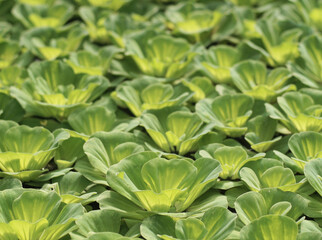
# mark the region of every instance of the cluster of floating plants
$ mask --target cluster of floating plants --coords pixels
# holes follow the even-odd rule
[[[136,240],[322,240],[322,0],[33,0],[0,1],[0,240]]]

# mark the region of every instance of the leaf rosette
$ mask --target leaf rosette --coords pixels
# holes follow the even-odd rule
[[[33,180],[46,171],[45,168],[54,155],[61,141],[69,137],[64,131],[58,130],[56,132],[52,133],[46,129],[41,127],[36,127],[32,128],[27,126],[22,125],[20,126],[14,122],[1,120],[1,124],[0,135],[2,140],[0,144],[0,167],[2,171],[0,175],[18,178],[23,181],[28,181]]]
[[[74,6],[66,2],[60,2],[55,3],[50,3],[42,5],[37,5],[19,4],[15,5],[13,9],[12,8],[12,13],[16,19],[18,19],[26,28],[30,29],[36,27],[51,27],[57,29],[61,27],[73,16],[74,12]]]
[[[127,157],[120,162],[110,167],[107,172],[107,181],[110,187],[135,204],[148,211],[165,213],[170,212],[181,212],[188,208],[193,202],[198,197],[214,185],[221,171],[220,163],[214,159],[202,158],[193,161],[186,159],[174,159],[168,160],[157,157],[156,153],[150,152],[143,152]]]
[[[116,101],[123,107],[125,105],[136,117],[141,116],[143,112],[147,110],[158,109],[162,109],[168,107],[177,106],[181,106],[193,96],[193,93],[187,92],[187,89],[179,85],[174,87],[170,84],[166,84],[158,82],[156,82],[152,79],[144,79],[137,79],[130,82],[124,84],[116,89],[116,90],[112,95]]]
[[[91,104],[91,102],[103,93],[109,87],[109,82],[105,77],[101,76],[76,75],[71,68],[66,63],[59,61],[45,61],[41,62],[35,62],[28,68],[30,78],[23,83],[22,90],[15,87],[11,87],[11,93],[19,102],[28,114],[44,117],[54,117],[60,120],[67,118],[70,113],[75,110]]]
[[[121,66],[118,74],[127,76],[136,77],[144,75],[171,80],[177,79],[187,74],[191,70],[189,68],[196,54],[192,49],[191,45],[185,40],[180,38],[176,38],[149,30],[145,31],[131,34],[131,37],[127,39],[127,44],[125,52],[125,58],[119,62]]]
[[[243,135],[247,130],[246,124],[248,119],[251,115],[254,102],[253,98],[249,96],[242,94],[236,94],[232,95],[227,95],[219,96],[212,100],[210,99],[206,99],[199,101],[196,105],[196,111],[203,121],[207,123],[214,123],[214,128],[222,132],[228,136],[233,137],[238,137]]]
[[[272,102],[276,100],[276,97],[288,91],[296,90],[296,86],[293,84],[287,84],[288,79],[291,77],[291,73],[287,69],[283,68],[276,68],[268,73],[265,64],[259,61],[250,60],[246,60],[237,64],[232,68],[231,72],[234,85],[242,92],[247,95],[254,97],[254,99],[261,100],[268,102]]]
[[[298,92],[288,92],[277,98],[277,101],[279,108],[272,105],[268,103],[265,104],[266,110],[271,118],[279,120],[287,129],[290,133],[299,132],[311,131],[320,132],[322,129],[322,105],[318,103],[315,103],[315,99],[308,95],[304,93]]]
[[[199,155],[206,158],[211,158],[215,159],[220,162],[222,168],[222,172],[220,174],[220,178],[225,179],[230,178],[234,180],[239,178],[239,172],[242,167],[247,163],[251,161],[255,161],[261,159],[266,155],[264,153],[260,153],[250,157],[247,153],[243,148],[238,146],[234,147],[224,146],[223,145],[214,143],[215,144],[210,144],[205,147],[199,151]]]
[[[75,219],[84,214],[84,208],[78,203],[66,204],[62,202],[58,194],[41,190],[11,189],[2,191],[0,195],[0,238],[4,239],[17,240],[19,239],[24,240],[32,239],[47,240],[56,240],[63,237],[73,230],[75,223]]]
[[[157,146],[168,153],[173,152],[178,152],[181,156],[191,151],[196,151],[198,142],[203,136],[210,132],[213,127],[213,124],[204,124],[200,117],[196,113],[192,113],[188,110],[184,108],[168,108],[157,110],[152,110],[148,111],[141,116],[141,124],[146,130]]]

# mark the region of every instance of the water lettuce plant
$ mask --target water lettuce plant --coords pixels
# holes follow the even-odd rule
[[[15,5],[13,9],[12,8],[12,13],[16,19],[18,19],[26,28],[41,27],[47,27],[58,28],[64,25],[73,15],[74,7],[70,4],[66,2],[57,2],[57,3],[42,5],[19,4]]]
[[[251,222],[264,216],[270,215],[287,216],[296,221],[300,218],[304,211],[303,206],[305,206],[305,201],[298,194],[290,192],[272,188],[273,189],[265,189],[258,192],[253,192],[253,191],[242,194],[236,199],[235,204],[236,211],[241,221],[246,225],[250,224]]]
[[[166,152],[177,152],[181,155],[185,154],[196,149],[198,141],[213,128],[213,124],[203,124],[202,119],[195,113],[191,113],[188,109],[172,108],[167,108],[159,110],[152,110],[148,111],[142,115],[141,119],[141,123],[155,143],[159,147]]]
[[[228,178],[235,179],[239,178],[239,172],[242,167],[248,162],[257,160],[263,158],[266,154],[260,153],[255,155],[251,157],[248,156],[246,151],[241,147],[237,146],[233,147],[227,146],[222,146],[221,144],[213,143],[215,144],[210,144],[204,147],[204,149],[199,151],[200,156],[209,158],[213,158],[220,162],[222,168],[222,172],[220,174],[220,178],[224,179]]]
[[[268,73],[265,64],[259,61],[250,60],[246,60],[237,64],[233,67],[231,72],[234,85],[242,92],[247,95],[254,97],[254,99],[262,100],[268,102],[276,101],[276,97],[288,91],[296,90],[296,86],[293,84],[287,84],[288,80],[291,76],[290,72],[284,68],[276,68]]]
[[[73,129],[79,133],[85,134],[87,135],[91,135],[97,132],[103,131],[107,132],[114,131],[129,131],[136,127],[139,123],[139,121],[135,119],[131,120],[123,119],[125,120],[117,120],[115,112],[109,111],[106,107],[100,106],[91,106],[85,109],[80,109],[75,111],[70,114],[68,118],[68,122]]]
[[[130,16],[125,14],[109,14],[104,23],[108,38],[108,41],[123,49],[126,47],[126,40],[132,33],[140,31],[143,28],[149,28],[153,29],[153,27],[159,28],[158,27],[158,23],[154,24],[151,26],[144,21],[140,21],[136,20],[134,16]]]
[[[162,78],[171,79],[171,80],[179,78],[186,74],[189,69],[189,66],[193,59],[196,53],[192,51],[192,48],[188,42],[183,39],[171,37],[167,35],[159,35],[154,31],[145,31],[132,34],[127,43],[126,55],[131,61],[123,61],[123,75],[129,75],[127,68],[137,68],[136,73],[138,75],[144,75]]]
[[[312,160],[321,158],[322,150],[321,152],[322,147],[321,144],[322,134],[314,132],[302,132],[293,135],[289,140],[288,144],[291,151],[293,155],[291,158],[278,152],[277,153],[280,158],[287,164],[293,167],[293,169],[302,173],[305,167],[306,163]]]
[[[213,35],[223,23],[222,21],[224,14],[218,10],[217,11],[213,11],[206,9],[203,5],[199,5],[191,2],[181,3],[174,6],[169,7],[165,13],[166,16],[169,21],[168,27],[172,30],[172,34],[178,36],[183,37],[193,43],[201,42],[206,43],[210,41]]]
[[[216,83],[231,83],[232,81],[231,77],[230,68],[234,66],[238,62],[239,62],[241,58],[240,54],[237,49],[229,46],[223,45],[215,46],[210,48],[203,54],[201,56],[200,62],[210,79]]]
[[[75,223],[75,219],[79,216],[83,215],[84,211],[83,207],[78,203],[65,204],[61,202],[61,198],[54,192],[48,192],[40,190],[9,189],[1,192],[0,197],[1,204],[0,219],[1,224],[0,237],[7,239],[44,239],[53,240],[62,238],[74,229]]]
[[[123,159],[133,154],[145,151],[144,148],[140,143],[136,137],[132,133],[128,133],[116,131],[114,132],[97,132],[83,145],[84,151],[88,158],[78,162],[76,169],[93,182],[101,184],[106,184],[105,177],[106,171],[113,165],[119,162]]]
[[[299,14],[302,16],[303,22],[320,31],[321,31],[321,16],[322,6],[320,2],[319,1],[311,0],[307,1],[303,0],[298,0],[300,1],[292,1],[294,4]]]
[[[252,109],[254,102],[253,98],[249,96],[242,94],[236,94],[234,95],[227,95],[219,96],[213,99],[206,99],[199,101],[196,105],[196,111],[202,120],[208,123],[214,123],[214,128],[222,132],[228,136],[234,137],[238,137],[243,135],[247,130],[246,123],[252,113]]]
[[[260,52],[263,56],[268,64],[274,67],[279,66],[286,64],[290,60],[292,60],[299,55],[298,50],[298,41],[301,34],[301,29],[297,28],[288,29],[290,28],[283,29],[283,25],[278,23],[278,21],[273,21],[273,19],[264,19],[257,22],[256,27],[257,30],[260,35],[261,42],[255,41],[251,42],[251,41],[248,42],[249,46]]]
[[[75,27],[70,30],[66,30],[61,32],[54,31],[56,30],[51,27],[41,27],[37,28],[33,28],[25,32],[24,33],[21,39],[21,44],[25,47],[31,50],[34,55],[42,59],[47,60],[53,60],[57,58],[67,56],[71,52],[76,51],[80,46],[84,38],[87,34],[85,30],[81,27]]]
[[[18,178],[24,181],[28,181],[35,179],[45,171],[44,169],[54,155],[56,149],[57,149],[59,142],[67,138],[66,134],[59,130],[57,132],[53,133],[41,127],[31,128],[23,125],[19,126],[16,122],[0,120],[1,121],[0,134],[2,140],[0,144],[0,167],[2,171],[0,174],[2,176],[10,176]]]
[[[306,182],[305,178],[301,179],[297,179],[291,169],[280,166],[274,166],[267,169],[263,168],[255,173],[251,168],[244,167],[240,172],[240,177],[245,183],[252,191],[259,191],[260,189],[273,188],[278,188],[285,191],[296,192]]]
[[[24,82],[22,90],[15,87],[11,88],[11,94],[16,97],[19,102],[28,114],[44,117],[53,117],[60,120],[66,118],[73,111],[79,108],[86,106],[108,88],[109,82],[105,77],[99,76],[76,75],[73,71],[67,64],[60,61],[46,61],[42,62],[35,62],[29,67],[28,71],[30,78]]]
[[[322,105],[314,102],[314,100],[309,95],[302,93],[292,92],[288,92],[277,98],[278,108],[268,103],[265,104],[267,112],[268,112],[271,118],[279,120],[290,132],[298,132],[313,131],[320,132],[322,128],[321,122],[322,124],[321,113]]]
[[[186,91],[186,89],[179,86],[174,87],[170,84],[156,83],[151,79],[137,79],[132,81],[127,84],[125,83],[121,86],[117,88],[114,96],[116,100],[120,105],[125,105],[136,116],[141,116],[144,111],[154,109],[162,109],[168,107],[176,106],[180,106],[191,98],[193,94]]]
[[[280,136],[273,138],[275,134],[277,127],[277,123],[278,123],[276,119],[273,119],[266,115],[259,115],[255,117],[248,121],[247,126],[248,129],[246,134],[245,135],[245,140],[250,144],[251,148],[258,152],[265,152],[271,149],[281,142],[282,136]]]
[[[188,79],[183,79],[182,84],[188,88],[193,93],[192,100],[192,101],[197,102],[205,98],[216,96],[218,95],[217,92],[216,92],[211,80],[207,77],[195,76],[195,77]]]
[[[159,212],[181,212],[190,206],[195,199],[211,187],[215,182],[221,170],[219,162],[213,159],[205,158],[200,158],[193,162],[185,159],[175,159],[167,160],[162,158],[158,158],[156,154],[152,152],[143,152],[127,157],[120,162],[110,167],[107,172],[107,181],[109,185],[119,193],[137,205],[148,211]]]

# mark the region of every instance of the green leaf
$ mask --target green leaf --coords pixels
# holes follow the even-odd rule
[[[305,176],[313,188],[322,196],[322,163],[321,158],[316,159],[312,160],[311,161],[305,164],[304,171]]]
[[[278,215],[285,215],[289,212],[292,207],[291,203],[290,203],[286,201],[284,202],[280,202],[275,204],[270,208],[269,213],[269,214]]]
[[[137,205],[132,202],[128,199],[121,195],[116,192],[107,190],[100,195],[97,201],[99,203],[100,209],[104,209],[113,211],[117,212],[123,217],[128,217],[132,219],[138,219],[142,220],[150,215],[143,211],[144,210]]]
[[[81,138],[77,137],[71,137],[68,139],[63,141],[61,145],[58,148],[55,154],[55,158],[54,160],[58,167],[58,169],[64,169],[68,167],[71,167],[76,161],[81,159],[84,155],[83,146],[85,142],[85,140]]]
[[[0,237],[3,239],[14,240],[18,240],[18,236],[17,236],[12,228],[9,224],[4,223],[0,223]]]
[[[172,97],[173,93],[173,87],[172,89],[171,85],[166,84],[166,85],[160,83],[156,83],[156,84],[151,85],[146,88],[142,91],[142,98],[143,102],[153,104],[163,102],[168,100]]]
[[[42,233],[48,226],[48,221],[45,219],[39,219],[38,221],[34,222],[33,223],[21,220],[14,220],[9,223],[9,225],[13,228],[11,229],[15,229],[16,234],[18,237],[18,239],[40,239]]]
[[[57,194],[44,192],[45,191],[40,191],[36,193],[34,192],[27,192],[23,193],[20,197],[13,202],[12,207],[13,213],[15,218],[20,220],[24,220],[32,223],[37,221],[43,218],[49,218],[51,213],[54,211],[56,211],[60,203],[60,198]]]
[[[49,87],[52,91],[58,88],[59,85],[67,85],[72,84],[76,81],[75,76],[72,69],[66,64],[60,61],[44,61],[42,62],[36,62],[32,64],[28,70],[30,76],[34,79],[41,77],[45,80]]]
[[[12,120],[18,122],[20,122],[23,117],[25,113],[23,109],[20,105],[17,100],[4,93],[0,93],[0,118],[3,119],[8,120]]]
[[[248,121],[247,125],[248,129],[248,133],[245,136],[245,140],[249,143],[250,143],[252,148],[258,152],[265,152],[275,146],[275,142],[276,143],[283,137],[277,137],[273,139],[272,139],[275,133],[277,125],[277,120],[268,117],[268,116],[263,115],[259,115],[255,117]]]
[[[67,64],[61,61],[45,61],[41,62],[35,62],[27,69],[30,76],[23,84],[24,88],[20,89],[13,87],[10,89],[11,93],[19,102],[26,111],[27,113],[44,117],[54,117],[61,121],[67,117],[73,111],[88,105],[105,91],[109,87],[109,82],[104,76],[76,75],[73,71]]]
[[[236,199],[235,206],[236,211],[240,219],[243,223],[247,225],[249,224],[260,217],[268,214],[267,208],[265,200],[261,194],[256,192],[246,192],[248,193],[243,194]]]
[[[241,221],[246,225],[261,217],[265,215],[271,214],[280,215],[285,215],[292,218],[296,220],[302,215],[305,209],[306,204],[303,198],[297,194],[290,192],[284,192],[281,190],[275,188],[271,189],[265,189],[258,192],[247,192],[241,195],[236,199],[235,203],[235,207],[238,215]]]
[[[289,147],[292,152],[296,158],[306,161],[319,157],[320,152],[322,148],[321,142],[322,138],[322,134],[313,132],[304,132],[302,133],[295,134],[290,138],[289,143]]]
[[[9,223],[12,228],[19,238],[20,239],[39,239],[43,240],[58,239],[72,231],[75,217],[82,215],[84,210],[80,204],[61,204],[61,198],[54,192],[50,192],[32,189],[14,189],[10,190],[5,190],[1,193],[0,200],[2,209],[0,215],[1,221]]]
[[[181,209],[181,210],[185,209],[191,205],[201,194],[205,192],[214,185],[216,180],[219,176],[219,175],[222,170],[220,163],[216,160],[209,158],[198,158],[194,163],[194,165],[197,169],[198,170],[196,179],[194,185],[192,185],[188,196],[185,200],[183,205],[178,204],[178,210]]]
[[[269,240],[267,239],[274,240],[296,240],[298,230],[295,221],[288,217],[284,216],[267,215],[260,218],[252,222],[241,230],[241,239],[244,240],[248,239],[261,240]]]
[[[30,49],[33,54],[38,57],[45,60],[53,60],[60,56],[66,56],[68,53],[76,51],[80,46],[84,37],[88,34],[83,28],[79,26],[60,33],[57,33],[53,28],[49,27],[33,28],[29,30],[22,33],[22,37],[21,42],[24,47]]]
[[[79,228],[78,233],[84,236],[85,237],[89,237],[90,233],[107,232],[113,232],[118,233],[120,229],[121,219],[120,215],[116,212],[110,210],[106,210],[102,209],[104,210],[99,210],[91,211],[85,214],[80,218],[76,220],[76,224]]]
[[[17,152],[26,153],[35,153],[41,151],[47,150],[53,143],[54,137],[47,129],[39,127],[32,128],[25,126],[18,126],[8,129],[4,136],[4,141],[2,142],[3,146],[3,151]]]
[[[189,159],[175,159],[167,160],[158,158],[154,153],[147,152],[131,155],[108,169],[107,174],[107,180],[110,186],[118,192],[136,204],[150,211],[162,212],[175,211],[180,212],[188,208],[197,197],[214,185],[215,181],[219,175],[221,169],[218,162],[214,159],[200,158],[193,164]],[[138,168],[140,171],[133,171]]]
[[[204,239],[206,235],[207,231],[205,226],[203,222],[202,221],[195,218],[188,218],[186,219],[180,220],[176,223],[176,227],[175,231],[176,233],[176,237],[180,239]]]
[[[296,180],[293,173],[290,169],[281,167],[280,166],[277,166],[270,168],[264,172],[260,180],[263,186],[263,187],[267,187],[269,188],[282,186],[294,184],[296,183]]]
[[[140,107],[142,103],[140,99],[139,93],[132,87],[130,86],[124,86],[118,89],[117,90],[117,97],[124,101],[127,106],[135,116],[140,116],[142,112],[141,111],[141,107]]]
[[[234,230],[237,216],[225,208],[221,207],[215,207],[210,210],[206,211],[202,218],[202,222],[203,222],[207,231],[207,233],[204,238],[205,239],[215,239],[222,240],[226,239],[233,230]]]
[[[161,239],[158,236],[162,235],[175,236],[175,222],[171,217],[167,216],[157,215],[155,215],[145,219],[140,227],[140,232],[143,237],[149,240],[157,240]]]
[[[91,75],[104,75],[108,70],[111,62],[115,55],[121,51],[117,48],[113,46],[108,46],[110,47],[101,48],[99,52],[96,54],[89,51],[79,51],[76,53],[71,53],[70,55],[70,59],[65,61],[73,68],[73,69],[76,74],[81,73],[83,73]]]
[[[175,223],[173,219],[167,216],[158,216],[156,215],[144,220],[141,226],[141,232],[142,236],[149,240],[166,239],[204,239],[202,240],[211,239],[217,239],[222,240],[226,238],[233,230],[235,226],[236,215],[232,213],[225,208],[221,207],[215,207],[207,211],[206,211],[201,220],[191,217],[184,219],[180,219]]]
[[[252,89],[256,86],[265,84],[267,75],[266,65],[259,61],[249,60],[248,61],[244,61],[237,64],[233,67],[231,72],[232,74],[234,84],[244,93]]]
[[[95,133],[96,132],[103,131],[107,132],[112,130],[115,125],[116,118],[114,113],[101,106],[92,106],[94,107],[89,107],[84,110],[81,110],[73,112],[68,118],[69,125],[70,124],[73,128],[73,129],[81,133],[88,134],[86,135],[91,135]]]
[[[210,189],[195,200],[187,210],[189,212],[204,212],[214,207],[221,207],[228,208],[228,204],[227,197],[221,194],[216,190],[212,189]]]
[[[168,160],[156,158],[151,160],[145,164],[143,166],[141,170],[142,178],[150,189],[157,193],[161,192],[168,189],[184,189],[190,186],[193,182],[196,177],[197,172],[195,168],[187,161],[182,160],[178,159]]]
[[[0,69],[8,67],[14,62],[17,57],[18,53],[20,52],[19,45],[15,42],[6,41],[2,41],[0,44]]]
[[[0,180],[0,191],[2,191],[8,189],[15,189],[19,188],[18,189],[22,188],[22,183],[18,179],[6,178],[2,178],[4,179]]]
[[[183,80],[183,85],[189,88],[190,91],[194,93],[193,97],[192,98],[194,102],[197,102],[205,98],[210,95],[213,96],[217,96],[216,92],[214,91],[214,87],[210,79],[206,77],[195,77],[188,81],[184,79]]]
[[[202,65],[205,69],[207,74],[209,75],[210,79],[216,83],[231,83],[232,81],[230,72],[230,68],[239,61],[240,55],[236,49],[229,46],[221,45],[215,46],[210,48],[202,57],[201,62]]]
[[[307,205],[304,199],[298,194],[291,192],[287,191],[283,191],[279,189],[275,188],[270,188],[272,189],[264,189],[260,191],[260,192],[265,200],[268,211],[276,204],[282,202],[286,202],[284,201],[291,203],[292,207],[286,214],[287,216],[292,218],[296,220],[306,211]]]
[[[192,94],[187,93],[186,89],[181,86],[172,87],[170,84],[155,83],[152,78],[144,78],[143,80],[137,79],[117,88],[116,93],[115,91],[116,101],[121,100],[122,103],[118,105],[120,105],[124,103],[131,111],[135,116],[140,116],[145,110],[158,109],[162,109],[173,106],[181,105],[192,97]]]
[[[160,159],[156,158],[151,160],[143,165],[141,171],[142,178],[146,185],[151,191],[142,191],[134,192],[139,199],[147,210],[152,211],[167,212],[174,204],[185,192],[184,190],[193,184],[197,174],[196,168],[188,162],[183,160],[176,159],[170,160]]]

